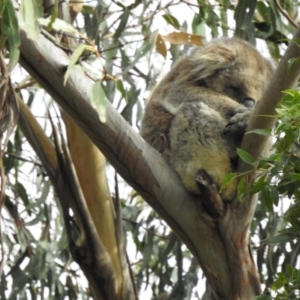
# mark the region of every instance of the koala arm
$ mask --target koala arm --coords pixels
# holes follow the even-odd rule
[[[165,95],[158,90],[157,93],[153,94],[152,98],[155,102],[159,102],[165,109],[171,113],[176,114],[176,110],[182,103],[191,102],[200,102],[206,104],[210,108],[216,111],[224,118],[228,120],[235,114],[235,110],[239,107],[243,107],[241,104],[224,95],[221,94],[202,86],[185,86],[177,85],[175,81],[172,87],[169,91],[169,93]]]

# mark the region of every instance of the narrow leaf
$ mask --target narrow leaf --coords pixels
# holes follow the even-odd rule
[[[281,288],[287,283],[287,279],[285,275],[285,274],[280,272],[280,273],[277,274],[277,278],[276,279],[272,285],[272,289],[275,290],[277,290]]]
[[[271,189],[270,191],[269,186],[264,186],[266,187],[262,189],[261,194],[262,200],[266,206],[268,210],[268,211],[272,212],[273,210],[273,203]]]
[[[19,59],[19,55],[20,53],[19,48],[20,44],[19,27],[18,22],[16,18],[15,11],[11,1],[6,1],[6,5],[4,10],[3,12],[1,26],[3,31],[7,38],[9,46],[10,51],[9,52],[9,70],[12,70],[16,65]]]
[[[255,182],[253,187],[250,190],[250,194],[252,195],[261,191],[264,187],[268,185],[268,183],[264,181],[260,181],[262,182]]]
[[[246,181],[245,177],[242,177],[239,182],[237,187],[238,197],[241,202],[243,202],[244,198],[243,196],[245,192],[246,188],[245,181],[246,183]]]
[[[123,82],[122,80],[117,80],[116,83],[117,90],[120,92],[124,99],[125,99],[126,103],[128,103],[128,100],[126,91],[124,87]]]
[[[224,188],[225,187],[231,183],[237,176],[237,174],[235,173],[228,173],[222,181],[221,188],[220,190],[222,191]]]
[[[270,136],[271,134],[271,129],[256,129],[249,131],[245,134],[254,133],[265,136]]]
[[[42,15],[42,7],[41,3],[38,3],[41,1],[37,1],[30,0],[26,1],[21,1],[19,20],[20,27],[25,31],[30,39],[37,40],[39,36],[39,25],[38,20]]]
[[[164,16],[163,14],[163,18],[167,21],[166,22],[174,27],[174,28],[179,30],[180,26],[180,25],[177,19],[173,16],[169,14],[165,14]]]
[[[114,38],[115,40],[119,38],[121,34],[124,30],[127,24],[130,13],[129,9],[127,8],[125,9],[124,10],[124,11],[122,15],[121,20],[117,29],[116,30],[115,35],[114,33]]]
[[[80,44],[78,48],[75,50],[70,59],[70,62],[68,66],[67,70],[64,77],[64,85],[65,85],[69,76],[71,71],[77,62],[79,58],[85,50],[91,50],[91,46],[86,45],[84,44]]]
[[[285,234],[280,234],[276,236],[265,239],[264,242],[267,244],[281,244],[289,242],[295,239],[297,236],[296,234],[288,233],[283,233]]]
[[[254,165],[256,162],[254,158],[248,153],[243,150],[238,148],[237,151],[238,154],[241,159],[245,162],[251,165]]]

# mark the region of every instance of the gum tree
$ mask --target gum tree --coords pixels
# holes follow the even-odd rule
[[[1,25],[2,39],[2,131],[7,137],[12,133],[10,140],[2,138],[3,159],[1,204],[5,206],[3,240],[9,268],[2,273],[1,295],[4,299],[18,295],[37,297],[77,297],[100,299],[137,299],[139,292],[148,285],[152,286],[153,295],[161,299],[190,299],[198,296],[194,288],[197,283],[197,264],[201,267],[208,284],[203,299],[250,299],[262,293],[260,275],[265,277],[266,295],[270,286],[275,290],[286,286],[277,292],[277,299],[297,295],[297,272],[295,268],[298,251],[297,230],[298,197],[297,188],[299,184],[297,152],[298,125],[294,113],[298,92],[288,92],[281,110],[275,111],[284,91],[295,86],[298,80],[300,51],[297,45],[300,31],[293,29],[292,19],[297,17],[292,1],[286,1],[283,9],[278,2],[241,1],[237,6],[229,1],[221,1],[217,4],[208,4],[204,1],[190,2],[142,3],[138,1],[128,5],[117,2],[108,3],[99,0],[95,6],[80,1],[60,4],[46,0],[41,7],[37,2],[22,1],[21,6],[9,1],[3,3]],[[217,211],[207,210],[201,203],[206,202],[206,207],[215,207],[216,196],[207,183],[207,195],[201,198],[188,194],[177,177],[157,152],[148,146],[138,134],[135,125],[140,120],[145,90],[152,89],[161,67],[153,63],[153,57],[161,57],[161,64],[171,55],[173,59],[187,51],[190,45],[201,44],[206,30],[214,37],[233,34],[254,43],[256,37],[266,41],[274,58],[279,59],[282,44],[289,44],[249,124],[240,152],[238,197],[230,204],[219,203]],[[276,149],[272,156],[259,162],[260,154],[270,128],[274,126],[279,113],[280,119]],[[120,192],[118,186],[111,194],[105,167],[107,161],[134,190],[128,194],[128,186]],[[28,172],[28,166],[22,165],[28,141],[32,148],[29,161],[34,165],[36,191],[30,195],[28,177],[22,178],[21,174]],[[279,201],[279,195],[290,197],[294,202],[281,220],[274,210]],[[131,238],[131,243],[141,258],[135,265],[128,260],[125,249],[126,243],[124,228]],[[10,78],[18,61],[29,76],[14,86]],[[257,271],[249,245],[249,231],[264,240],[256,245]],[[190,10],[193,17],[191,24],[179,21],[175,13],[177,7]],[[72,264],[72,259],[78,264],[88,282],[89,288],[84,288],[77,282],[81,276]],[[40,103],[41,90],[46,92],[58,106]],[[169,34],[153,30],[157,21],[168,25]],[[142,218],[145,208],[140,196],[148,203],[159,216],[150,213]],[[46,122],[37,122],[39,115],[34,112],[38,103],[38,110],[45,112]],[[279,258],[284,258],[285,264],[281,273],[276,274]],[[52,208],[52,190],[59,203],[57,210]],[[257,194],[260,190],[262,195],[257,209]],[[33,225],[39,225],[36,232],[29,229]],[[294,38],[289,43],[290,34],[295,31]],[[172,230],[161,224],[163,219]],[[9,179],[5,192],[5,176]],[[261,269],[267,265],[267,275]],[[287,230],[277,233],[287,225]],[[282,196],[282,203],[289,201]],[[5,287],[12,282],[12,289]],[[9,130],[5,131],[5,122]],[[177,281],[173,276],[177,272]]]

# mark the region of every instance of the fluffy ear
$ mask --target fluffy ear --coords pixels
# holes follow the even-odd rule
[[[192,50],[189,56],[189,59],[193,66],[192,72],[195,77],[199,80],[203,79],[214,74],[217,70],[226,68],[234,64],[235,59],[235,55],[232,51],[232,49],[227,48],[225,44],[212,43],[203,48],[197,47]]]

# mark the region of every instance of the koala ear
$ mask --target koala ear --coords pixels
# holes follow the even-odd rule
[[[195,77],[199,80],[203,79],[210,76],[214,74],[217,70],[226,68],[234,64],[235,58],[235,54],[231,51],[234,49],[230,49],[223,44],[219,45],[215,44],[216,43],[212,43],[207,46],[203,48],[198,47],[193,49],[189,55],[189,59],[193,67],[191,71]]]

